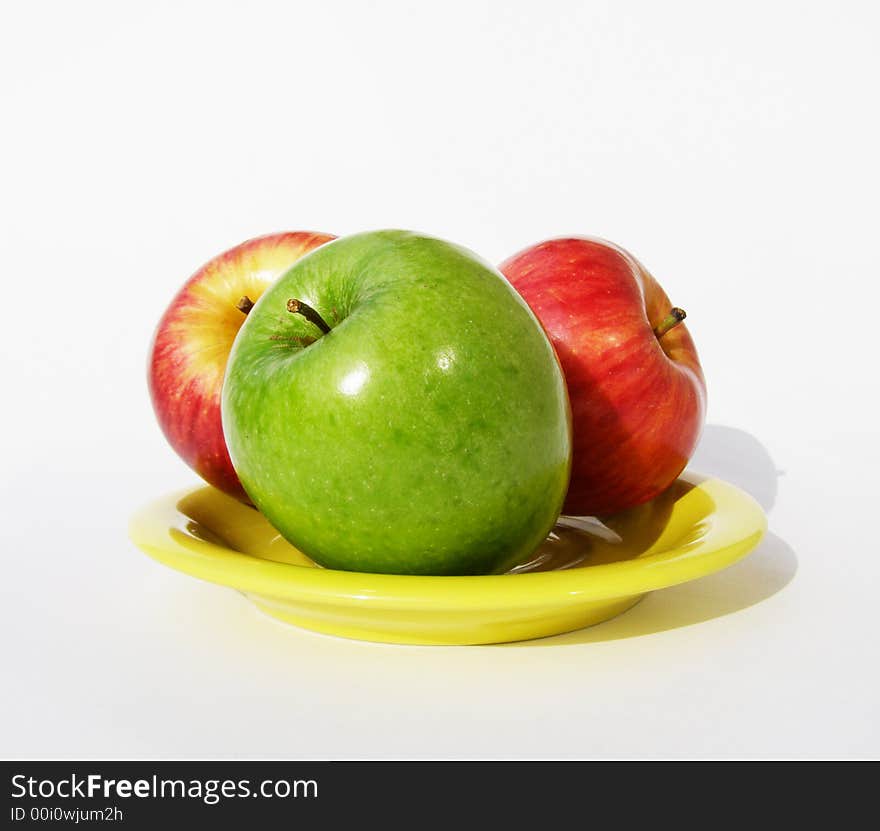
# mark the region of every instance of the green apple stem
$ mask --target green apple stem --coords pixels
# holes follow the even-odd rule
[[[686,314],[684,310],[677,307],[673,307],[668,314],[653,331],[655,335],[658,339],[677,326],[686,318]]]
[[[300,314],[320,329],[325,334],[330,332],[331,328],[316,310],[302,301],[297,299],[289,299],[287,302],[287,310],[292,313]]]
[[[254,302],[246,295],[240,299],[236,305],[236,308],[244,314],[247,315],[254,306]]]

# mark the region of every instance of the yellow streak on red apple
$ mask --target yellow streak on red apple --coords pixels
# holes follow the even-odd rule
[[[179,342],[185,357],[180,368],[183,381],[197,381],[204,386],[211,387],[221,381],[232,344],[246,317],[236,306],[244,295],[256,302],[268,285],[272,283],[308,250],[305,246],[285,244],[236,252],[236,256],[224,257],[213,262],[206,267],[199,279],[188,287],[174,319],[168,322],[169,331],[179,335]]]

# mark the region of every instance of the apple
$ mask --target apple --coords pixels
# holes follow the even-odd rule
[[[687,328],[681,324],[685,313],[672,305],[660,285],[632,255],[614,244],[595,238],[558,238],[524,249],[499,267],[540,319],[558,354],[566,378],[572,411],[573,453],[571,481],[563,512],[576,515],[607,515],[644,503],[662,492],[679,476],[695,449],[705,417],[706,387],[696,349]]]
[[[286,232],[267,235],[247,241],[215,257],[193,274],[176,295],[159,322],[151,348],[148,369],[148,385],[155,413],[166,438],[182,459],[210,484],[240,499],[246,499],[229,457],[222,431],[220,407],[221,386],[230,349],[251,305],[275,279],[306,253],[335,237],[326,234],[307,232]]]
[[[526,558],[543,540],[557,518],[567,487],[570,463],[570,419],[564,379],[552,347],[534,315],[499,272],[467,250],[438,239],[406,231],[392,230],[358,234],[329,243],[296,264],[268,290],[249,314],[232,349],[222,393],[223,426],[233,462],[249,498],[288,541],[324,567],[373,573],[478,574],[501,571]]]

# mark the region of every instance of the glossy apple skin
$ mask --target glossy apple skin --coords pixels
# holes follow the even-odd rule
[[[573,455],[571,481],[563,512],[578,515],[607,515],[646,502],[667,488],[683,470],[696,447],[705,417],[706,399],[705,382],[694,344],[685,325],[681,323],[658,339],[653,330],[668,315],[673,305],[659,284],[635,258],[610,242],[589,238],[558,238],[534,245],[502,263],[500,268],[542,322],[557,352],[565,374],[572,409]]]
[[[553,350],[532,312],[501,275],[470,252],[444,241],[404,231],[380,231],[351,236],[326,245],[298,263],[264,294],[245,322],[230,357],[223,394],[223,422],[233,461],[250,498],[287,540],[324,567],[365,572],[421,574],[480,574],[503,570],[529,556],[557,519],[567,486],[570,462],[570,420],[564,380]],[[285,306],[292,297],[313,306],[332,328],[328,335]]]
[[[148,385],[156,417],[169,443],[186,463],[210,484],[240,499],[247,500],[231,462],[223,436],[220,407],[221,386],[230,349],[246,315],[236,307],[243,295],[255,302],[267,287],[303,255],[336,237],[314,232],[282,232],[259,237],[245,242],[212,259],[191,276],[171,302],[156,328],[148,363]]]

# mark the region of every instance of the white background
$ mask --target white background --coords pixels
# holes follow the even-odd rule
[[[2,266],[2,522],[0,754],[13,757],[502,757],[876,757],[880,748],[877,643],[878,302],[878,11],[875,3],[449,3],[431,9],[412,3],[4,3],[0,28],[0,262]],[[694,466],[747,487],[768,510],[772,533],[752,556],[723,574],[653,595],[630,613],[601,627],[530,644],[473,648],[407,648],[337,640],[282,626],[260,615],[240,595],[161,568],[126,540],[127,518],[141,503],[197,480],[163,442],[146,397],[145,360],[153,325],[182,281],[210,256],[253,235],[280,229],[317,229],[339,234],[390,226],[420,229],[462,243],[494,262],[539,239],[571,232],[606,236],[635,252],[688,314],[711,390],[708,427]]]

